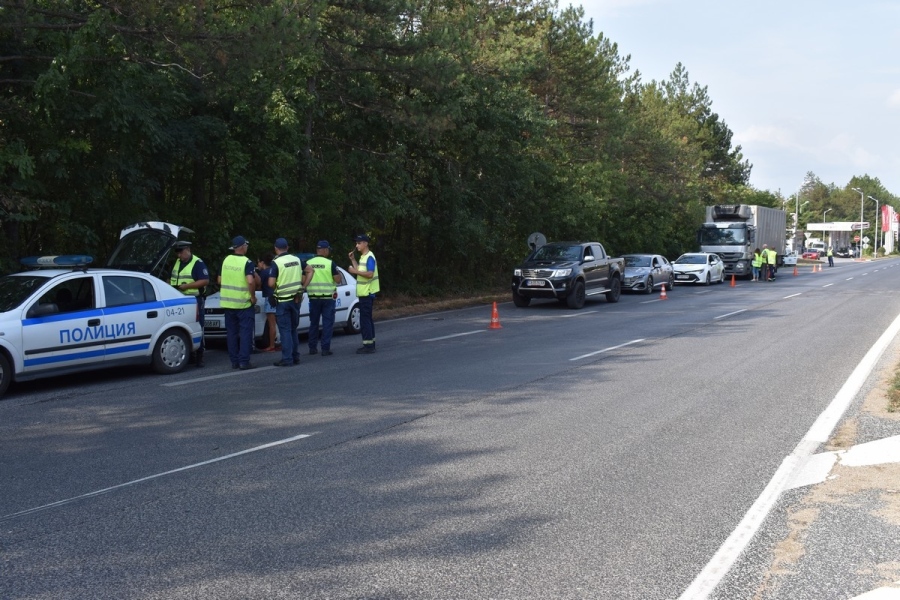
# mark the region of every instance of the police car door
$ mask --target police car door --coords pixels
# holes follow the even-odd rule
[[[105,353],[103,313],[96,307],[96,278],[93,274],[73,273],[53,280],[52,285],[37,296],[25,310],[25,317],[22,322],[24,373],[58,371],[63,372],[79,366],[103,361]]]
[[[155,333],[161,329],[165,316],[165,308],[157,300],[156,292],[151,282],[143,277],[123,273],[102,275],[103,311],[105,322],[106,346],[107,361],[115,361],[149,357],[151,353],[150,344]]]

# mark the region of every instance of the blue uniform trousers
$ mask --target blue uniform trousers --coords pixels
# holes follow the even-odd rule
[[[300,304],[291,300],[279,301],[276,310],[276,321],[278,328],[282,348],[282,362],[299,362],[299,338],[297,330],[299,323],[299,310]]]
[[[320,319],[322,324],[321,339],[321,348],[323,351],[330,350],[330,346],[332,337],[335,318],[335,300],[330,296],[323,298],[309,297],[309,310],[310,326],[308,336],[308,345],[311,351],[317,349],[320,335],[319,328]]]
[[[254,335],[254,310],[251,306],[243,309],[223,309],[224,314],[227,340],[227,348],[232,365],[249,365]]]

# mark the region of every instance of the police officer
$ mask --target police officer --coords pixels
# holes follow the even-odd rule
[[[834,265],[833,255],[834,255],[832,246],[829,246],[827,250],[827,256],[829,267],[833,267]]]
[[[220,278],[220,304],[224,313],[227,338],[227,347],[233,368],[244,370],[256,368],[249,362],[253,342],[255,317],[253,306],[256,302],[255,289],[256,272],[253,263],[246,255],[249,243],[243,236],[236,236],[232,241],[231,249],[234,253],[223,260]]]
[[[361,254],[358,262],[353,251],[348,254],[353,265],[347,271],[356,276],[357,284],[357,295],[359,300],[362,342],[364,344],[356,352],[361,355],[376,352],[373,313],[374,301],[380,287],[377,263],[374,255],[369,248],[370,239],[368,235],[362,234],[355,237],[356,248]]]
[[[766,256],[766,260],[768,264],[768,273],[769,281],[774,281],[777,268],[777,258],[778,254],[774,248],[772,249],[768,249]]]
[[[191,248],[192,242],[183,240],[175,242],[173,249],[177,257],[170,278],[170,284],[185,294],[196,298],[202,336],[205,323],[205,288],[209,282],[209,273],[206,265],[200,258],[192,254]],[[197,367],[204,367],[203,355],[205,347],[204,338],[201,336],[201,343],[195,355],[195,363]]]
[[[272,262],[268,285],[274,289],[273,300],[276,304],[276,320],[281,340],[282,355],[281,360],[274,363],[275,366],[290,366],[299,364],[299,336],[297,330],[299,326],[299,311],[302,298],[302,277],[303,273],[300,258],[288,253],[288,244],[285,238],[278,238],[274,244],[276,256]]]
[[[328,258],[330,251],[330,246],[327,240],[320,240],[317,245],[317,256],[308,261],[304,272],[303,283],[309,298],[309,306],[310,324],[308,338],[309,354],[316,354],[318,350],[320,316],[322,321],[321,356],[328,356],[332,354],[330,348],[335,317],[336,284],[341,282],[341,277],[334,262]]]

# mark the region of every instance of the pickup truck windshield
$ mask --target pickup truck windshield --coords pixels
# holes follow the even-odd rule
[[[703,227],[700,231],[700,241],[701,245],[742,245],[746,244],[746,236],[747,230],[744,228],[723,228]]]
[[[536,261],[579,261],[582,257],[582,246],[578,245],[572,246],[548,244],[538,249],[530,259]]]

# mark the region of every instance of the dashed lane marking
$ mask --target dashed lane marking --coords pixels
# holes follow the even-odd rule
[[[471,335],[481,333],[487,330],[476,330],[472,331],[454,334],[433,338],[426,339],[422,341],[428,342],[437,341],[459,337]]]
[[[116,490],[166,476],[238,457],[247,454],[267,449],[309,437],[313,434],[302,434],[279,440],[220,457],[171,470],[161,473],[144,477],[127,482],[66,499],[6,515],[0,517],[0,522],[18,517],[36,513],[80,500],[95,497]]]
[[[569,359],[571,361],[575,361],[594,356],[600,354],[642,342],[645,340],[643,338],[630,341],[616,346],[610,347],[593,352]]]

